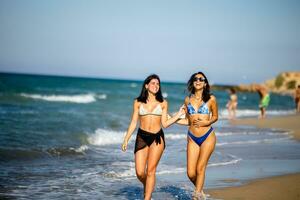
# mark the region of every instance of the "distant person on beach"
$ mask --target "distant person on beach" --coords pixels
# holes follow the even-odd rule
[[[295,98],[296,112],[299,113],[300,113],[300,85],[298,85],[295,91],[294,100]]]
[[[268,92],[267,88],[265,86],[259,85],[255,85],[254,88],[258,93],[260,98],[259,109],[260,107],[260,118],[265,118],[266,116],[266,108],[268,107],[270,100],[270,94]]]
[[[195,187],[193,195],[193,199],[206,199],[203,189],[205,177],[205,173],[208,162],[211,155],[214,150],[216,142],[216,138],[214,130],[211,125],[218,120],[218,108],[216,98],[210,92],[210,88],[209,83],[205,75],[201,72],[197,72],[192,75],[189,80],[187,84],[187,90],[189,91],[190,95],[185,98],[185,102],[186,118],[178,121],[178,123],[189,126],[188,132],[187,143],[187,174],[189,178]]]
[[[236,111],[238,103],[238,98],[236,92],[237,91],[233,88],[230,88],[229,91],[230,94],[228,103],[226,104],[227,110],[228,108],[229,119],[235,119],[236,117]]]
[[[135,168],[137,177],[144,186],[144,200],[150,200],[154,189],[156,178],[156,169],[165,147],[164,133],[161,127],[165,128],[177,121],[181,115],[185,115],[184,107],[182,106],[177,114],[168,119],[168,103],[163,98],[160,85],[160,78],[154,74],[147,77],[144,82],[142,88],[140,95],[134,100],[132,118],[130,123],[122,145],[122,150],[126,151],[129,139],[136,128],[138,121],[140,126],[137,132],[134,151],[135,157]]]

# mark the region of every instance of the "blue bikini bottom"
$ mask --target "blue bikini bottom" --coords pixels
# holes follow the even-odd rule
[[[212,126],[203,136],[199,137],[194,136],[189,130],[188,132],[188,136],[196,143],[200,146],[201,146],[201,145],[206,139],[213,130]]]

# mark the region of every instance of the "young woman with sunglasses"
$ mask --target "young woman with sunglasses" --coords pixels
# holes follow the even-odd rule
[[[129,139],[134,131],[139,120],[140,126],[137,133],[134,152],[135,154],[135,168],[137,177],[144,186],[144,200],[150,200],[155,186],[155,180],[156,168],[163,152],[165,146],[164,133],[161,127],[166,128],[177,121],[181,115],[185,113],[183,105],[176,115],[168,119],[167,112],[168,114],[168,103],[163,98],[160,86],[160,78],[154,74],[146,78],[143,84],[140,96],[135,99],[133,106],[133,111],[132,118],[122,145],[122,150],[126,151]]]
[[[188,131],[187,144],[187,174],[189,178],[195,187],[193,195],[193,199],[205,199],[205,195],[203,191],[203,187],[205,178],[205,173],[209,158],[214,150],[216,142],[216,137],[213,129],[211,125],[218,120],[218,108],[216,99],[210,92],[210,87],[207,79],[203,72],[197,72],[192,75],[189,80],[187,84],[187,89],[191,94],[185,98],[186,114],[186,119],[182,119],[177,123],[188,125],[189,127]]]

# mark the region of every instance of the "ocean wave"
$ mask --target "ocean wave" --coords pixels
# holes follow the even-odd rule
[[[162,95],[165,99],[166,98],[168,97],[168,93],[164,92],[163,91]]]
[[[118,169],[119,170],[112,170],[103,174],[104,177],[119,179],[124,179],[128,180],[137,178],[136,177],[136,173],[134,165],[134,162],[127,162],[126,165],[127,165],[126,169],[122,170]],[[158,175],[175,174],[179,174],[186,173],[186,168],[184,167],[178,167],[162,164],[160,164],[159,168],[156,173]],[[207,167],[214,167],[230,165],[236,164],[242,160],[243,159],[238,158],[234,158],[234,159],[227,161],[211,163],[208,164]],[[123,169],[124,167],[124,163],[117,163],[119,164],[112,163],[112,166],[122,166]]]
[[[0,151],[0,161],[4,161],[19,160],[30,160],[35,159],[42,158],[48,155],[44,152],[40,150],[15,149],[5,149],[1,148]]]
[[[87,139],[90,144],[95,145],[101,146],[104,145],[117,144],[121,144],[123,140],[124,132],[120,132],[116,131],[101,129],[97,129],[94,134],[89,134]]]
[[[66,156],[77,155],[81,155],[85,154],[85,151],[88,150],[88,146],[84,145],[81,146],[77,148],[69,147],[50,148],[46,150],[38,149],[0,149],[0,161],[21,160],[30,160],[55,156]]]
[[[88,136],[87,140],[89,144],[100,146],[107,145],[117,144],[121,144],[123,141],[123,137],[125,133],[120,131],[115,131],[98,128],[94,133],[90,134],[88,134]],[[177,134],[165,134],[165,138],[168,139],[173,140],[182,139],[186,138],[186,134],[179,134],[175,133]]]
[[[35,99],[40,100],[55,102],[62,102],[81,103],[91,103],[96,101],[96,95],[92,94],[88,94],[72,95],[49,95],[31,94],[21,93],[20,95],[23,97]],[[97,97],[100,99],[104,99],[107,97],[105,96],[98,95]]]
[[[48,153],[52,156],[63,156],[80,155],[84,155],[86,150],[88,150],[89,149],[87,145],[83,145],[77,148],[69,147],[54,148],[51,148],[46,151]]]

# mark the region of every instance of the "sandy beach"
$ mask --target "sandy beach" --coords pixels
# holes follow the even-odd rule
[[[210,190],[206,191],[214,198],[221,199],[257,199],[261,200],[268,199],[300,199],[300,172],[299,173],[286,175],[267,178],[259,179],[250,182],[244,185],[236,187],[230,187],[218,189]],[[300,115],[291,115],[289,116],[277,117],[262,119],[253,119],[255,118],[247,119],[241,119],[231,122],[232,124],[237,125],[252,125],[261,128],[273,128],[291,131],[295,139],[299,141],[300,139]]]
[[[244,119],[232,121],[231,124],[236,125],[250,125],[255,126],[261,128],[273,128],[287,130],[292,131],[292,133],[295,139],[300,140],[300,114],[296,114],[298,115],[290,115],[282,117],[275,117],[263,119],[259,119],[251,118]]]
[[[219,199],[230,200],[234,199],[245,200],[275,200],[290,199],[288,200],[300,199],[300,173],[298,174],[293,174],[274,177],[262,179],[257,179],[259,180],[252,181],[245,185],[237,187],[230,187],[221,189],[211,190],[206,191],[214,198]]]

